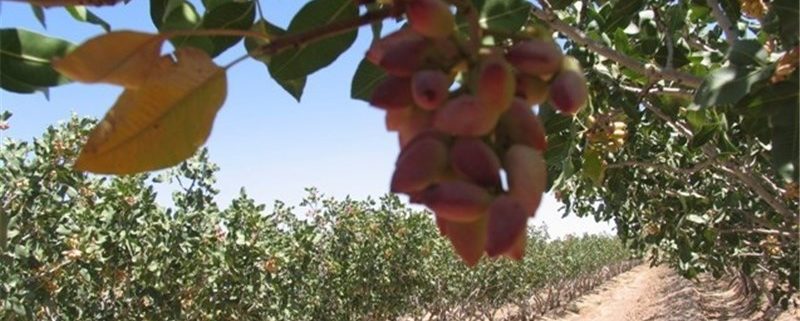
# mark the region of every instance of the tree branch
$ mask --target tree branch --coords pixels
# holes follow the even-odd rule
[[[760,184],[756,178],[749,173],[743,170],[736,164],[729,162],[723,162],[720,170],[738,179],[739,182],[749,188],[779,213],[787,220],[797,221],[797,214],[788,209],[785,205],[771,194]]]
[[[719,165],[719,170],[727,174],[738,181],[753,192],[780,214],[787,220],[793,221],[797,221],[798,215],[790,210],[779,200],[762,186],[756,177],[739,165],[729,161],[727,162],[714,162]],[[684,122],[673,120],[673,119],[647,101],[643,101],[642,105],[675,129],[681,134],[690,139],[695,135]],[[705,145],[700,150],[711,159],[716,159],[718,154],[711,146]]]
[[[717,22],[719,26],[723,31],[727,42],[729,45],[733,45],[738,39],[737,32],[733,25],[729,19],[722,10],[718,0],[707,0],[706,3],[712,9],[712,14]]]
[[[782,231],[773,229],[757,228],[733,228],[729,229],[725,229],[718,231],[723,234],[736,233],[757,234],[772,235],[776,235],[783,236],[789,238],[794,239],[798,238],[798,235],[787,231]]]
[[[693,166],[689,168],[677,168],[663,164],[657,163],[651,163],[635,161],[628,161],[610,164],[606,168],[638,167],[647,168],[656,168],[661,170],[667,172],[671,173],[676,172],[683,175],[691,175],[707,168],[716,162],[714,158],[710,158],[702,162],[698,163]]]
[[[581,31],[563,22],[551,12],[540,9],[533,8],[532,13],[538,18],[555,30],[560,32],[568,37],[577,43],[585,46],[592,51],[618,63],[634,71],[645,75],[650,81],[665,80],[678,82],[686,86],[693,88],[698,88],[702,82],[702,78],[684,72],[673,70],[666,70],[658,66],[645,64],[645,63],[616,51],[594,40],[589,38]]]
[[[687,27],[684,27],[682,31],[684,38],[689,46],[695,50],[712,52],[720,54],[722,53],[720,51],[702,42],[694,35],[689,31]]]
[[[392,7],[388,8],[369,12],[355,19],[336,22],[305,31],[277,38],[255,50],[251,54],[255,56],[268,55],[273,55],[283,50],[291,48],[296,48],[302,45],[338,35],[363,26],[391,17],[400,15],[401,13],[397,8]]]
[[[685,99],[692,99],[693,95],[692,92],[681,88],[663,87],[655,87],[657,88],[652,88],[646,93],[653,94],[669,96],[673,96]],[[643,89],[637,87],[621,84],[618,87],[624,90],[639,94],[643,92]]]
[[[677,121],[671,120],[673,119],[664,113],[664,112],[657,108],[648,101],[643,101],[642,104],[644,107],[652,112],[679,133],[689,138],[693,136],[693,132],[689,129],[687,125]]]

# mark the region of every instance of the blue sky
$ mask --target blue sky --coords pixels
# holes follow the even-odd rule
[[[229,91],[227,99],[217,118],[207,146],[212,160],[222,168],[218,175],[219,201],[224,206],[244,187],[258,201],[269,204],[278,199],[296,206],[305,194],[304,188],[314,186],[327,195],[341,198],[349,195],[357,199],[381,195],[387,192],[395,158],[398,152],[396,135],[385,131],[383,112],[360,101],[350,99],[350,80],[372,37],[369,28],[362,28],[354,45],[330,66],[310,76],[301,103],[297,102],[270,78],[264,65],[250,59],[228,70]],[[67,118],[73,113],[100,118],[113,103],[121,89],[106,85],[89,85],[73,83],[51,89],[49,102],[42,94],[22,95],[0,91],[0,110],[9,110],[14,114],[10,129],[0,133],[5,137],[26,140],[39,136],[48,125]],[[14,2],[1,2],[0,7],[0,27],[21,27],[79,43],[103,32],[98,26],[76,22],[61,8],[46,9],[47,30],[40,25],[26,4]],[[582,219],[572,216],[561,220],[560,205],[547,194],[533,224],[546,223],[552,235],[557,236],[573,233],[611,231],[611,225],[595,223],[593,219]],[[134,0],[126,5],[91,10],[111,24],[114,30],[156,31],[149,18],[148,1]],[[306,2],[294,0],[262,1],[265,18],[278,26],[286,27],[294,14]],[[222,66],[245,53],[241,43],[216,59]],[[162,193],[161,200],[166,199],[168,193]]]

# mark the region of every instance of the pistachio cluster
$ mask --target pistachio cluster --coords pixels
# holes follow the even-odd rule
[[[547,144],[544,129],[532,107],[547,100],[562,113],[574,114],[587,102],[587,87],[579,66],[573,58],[565,56],[552,40],[528,39],[507,47],[481,48],[474,56],[465,52],[455,36],[455,20],[448,4],[441,0],[405,0],[398,5],[405,5],[409,26],[376,41],[366,54],[368,60],[383,69],[389,75],[374,88],[370,104],[386,111],[386,128],[398,133],[401,150],[391,182],[391,191],[408,195],[412,202],[423,204],[434,212],[440,232],[449,238],[456,251],[468,265],[475,265],[485,253],[492,258],[503,255],[516,259],[523,257],[527,220],[535,214],[546,186],[546,166],[543,156]]]
[[[597,115],[590,115],[587,119],[588,130],[584,134],[590,146],[596,150],[604,152],[615,152],[620,150],[623,146],[628,135],[627,129],[627,125],[624,121],[618,120],[612,115],[606,114],[601,114]]]
[[[750,17],[758,19],[762,19],[768,9],[767,4],[762,0],[740,0],[740,5],[742,13]]]

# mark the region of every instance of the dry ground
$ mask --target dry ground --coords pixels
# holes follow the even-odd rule
[[[651,268],[645,264],[637,267],[610,280],[591,293],[584,296],[569,304],[564,311],[546,316],[543,320],[554,321],[716,321],[774,320],[781,321],[800,320],[800,312],[796,309],[778,315],[761,312],[754,313],[748,307],[748,301],[721,285],[723,282],[704,281],[701,287],[679,276],[669,268],[663,267]]]

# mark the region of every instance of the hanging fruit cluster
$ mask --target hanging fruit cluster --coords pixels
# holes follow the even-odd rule
[[[750,17],[758,19],[762,19],[768,9],[766,3],[762,0],[740,0],[740,5],[742,13]]]
[[[546,167],[543,155],[546,145],[545,130],[531,107],[547,100],[562,113],[574,114],[587,102],[586,82],[576,61],[564,55],[552,40],[528,39],[507,47],[493,46],[469,52],[455,33],[455,20],[448,4],[441,0],[396,0],[396,5],[404,6],[410,27],[395,32],[375,42],[366,54],[368,60],[382,69],[389,75],[374,88],[370,104],[386,111],[386,129],[398,132],[401,149],[391,183],[392,192],[407,194],[412,202],[425,205],[434,212],[440,232],[449,238],[456,251],[468,265],[475,265],[485,253],[492,257],[503,255],[519,260],[524,253],[527,220],[535,214],[546,186]]]
[[[597,151],[604,152],[617,152],[622,148],[628,135],[627,128],[627,124],[613,115],[609,114],[600,114],[596,115],[590,115],[587,119],[588,130],[584,133],[588,143],[591,148]]]

